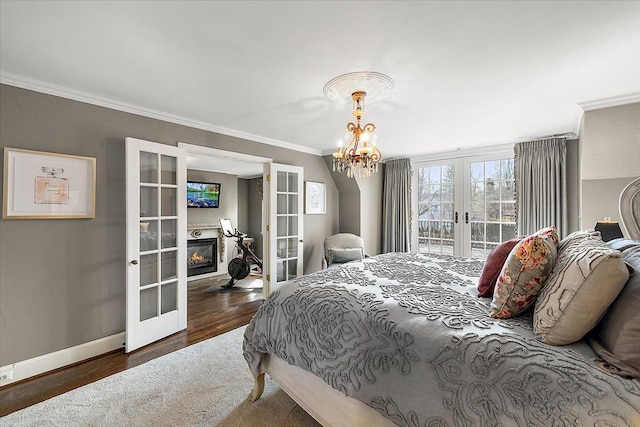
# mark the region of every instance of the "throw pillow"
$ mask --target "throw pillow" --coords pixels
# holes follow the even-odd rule
[[[620,252],[610,248],[597,236],[588,236],[570,242],[559,251],[557,263],[547,283],[541,291],[535,306],[533,327],[538,339],[548,344],[561,345],[569,344],[580,340],[594,327],[617,296],[628,279],[629,273]]]
[[[515,245],[504,264],[496,282],[491,308],[490,316],[494,318],[508,318],[516,316],[529,308],[535,303],[536,297],[555,263],[557,254],[558,236],[555,227],[549,227],[538,231],[532,235],[525,238]]]
[[[630,247],[622,251],[623,258],[635,272],[631,272],[630,277],[620,293],[594,331],[593,337],[601,346],[594,346],[592,340],[590,342],[600,357],[606,361],[610,371],[628,377],[640,378],[640,242],[635,241],[635,247]]]
[[[565,237],[559,242],[558,249],[559,252],[563,250],[563,248],[583,239],[588,238],[596,237],[601,238],[600,232],[593,229],[586,229],[584,230],[579,230],[571,233]]]
[[[619,239],[614,239],[606,242],[609,247],[616,250],[620,251],[625,259],[626,261],[626,256],[624,256],[624,251],[629,248],[640,247],[640,241],[635,240],[631,239],[621,238],[617,238]]]
[[[364,257],[363,248],[332,248],[328,250],[329,254],[329,264],[344,263],[356,260],[360,260]]]
[[[514,238],[500,244],[491,251],[486,260],[481,273],[477,287],[479,297],[492,297],[497,279],[508,256],[515,245],[523,239],[521,238]]]

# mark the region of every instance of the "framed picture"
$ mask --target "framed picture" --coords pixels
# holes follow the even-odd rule
[[[324,183],[318,182],[306,181],[305,192],[305,214],[326,214],[326,191]]]
[[[94,158],[4,147],[3,219],[54,219],[77,218],[95,218],[96,159]]]

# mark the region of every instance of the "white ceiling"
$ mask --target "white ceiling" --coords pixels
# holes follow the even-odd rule
[[[352,118],[348,104],[340,107],[323,96],[322,89],[327,81],[346,72],[369,70],[387,74],[395,80],[395,89],[382,99],[368,104],[364,120],[374,122],[378,128],[378,145],[387,158],[504,143],[569,132],[578,132],[583,103],[602,100],[612,103],[640,100],[640,2],[592,1],[474,1],[470,2],[402,1],[154,1],[0,1],[0,78],[3,83],[29,88],[271,144],[291,147],[315,154],[329,154]]]

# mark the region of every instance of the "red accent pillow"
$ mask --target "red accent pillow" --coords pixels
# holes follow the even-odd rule
[[[504,264],[510,252],[523,238],[519,237],[504,242],[500,244],[491,251],[486,260],[477,286],[479,292],[478,297],[492,297],[493,295],[496,282]]]

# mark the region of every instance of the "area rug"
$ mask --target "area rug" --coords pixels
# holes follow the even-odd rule
[[[267,376],[264,395],[255,403],[246,400],[253,386],[253,379],[242,355],[242,343],[245,326],[227,333],[180,350],[0,418],[0,426],[201,426],[284,427],[288,426],[315,427],[320,426]]]
[[[246,278],[235,282],[234,286],[225,290],[221,287],[229,282],[230,278],[226,276],[223,278],[216,279],[204,292],[212,293],[227,292],[263,292],[263,280],[261,276],[250,275]]]

